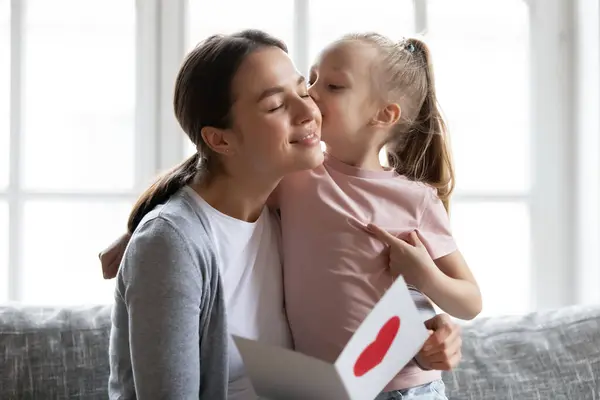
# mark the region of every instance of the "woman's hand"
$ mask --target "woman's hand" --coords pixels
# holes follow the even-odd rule
[[[429,370],[450,370],[456,367],[460,361],[462,356],[461,354],[462,340],[460,334],[460,326],[453,321],[447,314],[439,314],[424,323],[431,334],[415,358],[421,368]]]
[[[393,276],[397,276],[402,275],[405,281],[420,290],[424,292],[424,286],[432,277],[439,270],[415,231],[411,232],[407,241],[398,238],[386,231],[374,225],[370,224],[366,229],[385,244],[389,245],[389,264],[390,270]]]

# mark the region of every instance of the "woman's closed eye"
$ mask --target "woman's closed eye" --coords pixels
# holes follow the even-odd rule
[[[269,111],[267,112],[272,113],[284,108],[285,104],[286,103],[282,103],[280,104],[272,107],[267,110]],[[304,93],[298,93],[299,97],[304,98],[302,99],[310,98],[310,95],[306,92],[302,92]]]
[[[328,89],[333,90],[339,90],[344,89],[344,87],[339,85],[331,84],[329,84],[327,85]]]
[[[281,104],[276,106],[268,109],[268,112],[271,113],[278,111],[278,110],[283,108],[284,104],[283,103]]]

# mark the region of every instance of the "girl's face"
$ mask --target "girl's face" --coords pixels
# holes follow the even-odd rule
[[[360,135],[369,125],[378,108],[373,84],[374,62],[379,56],[378,52],[373,46],[357,41],[350,41],[335,44],[323,52],[311,70],[309,79],[310,85],[309,92],[321,111],[322,115],[322,134],[323,140],[330,147],[334,148],[344,146],[360,145],[365,135]]]
[[[297,71],[289,56],[283,51],[273,46],[253,52],[242,62],[232,82],[232,89],[234,102],[231,111],[233,126],[229,135],[234,157],[226,157],[237,169],[253,175],[271,178],[281,177],[291,172],[315,168],[324,160],[320,145],[321,127],[321,115],[317,106],[309,95],[305,80]]]

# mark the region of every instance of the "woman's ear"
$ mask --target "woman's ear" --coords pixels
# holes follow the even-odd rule
[[[212,127],[205,127],[201,129],[201,134],[204,141],[209,148],[216,153],[223,155],[230,155],[233,151],[233,142],[231,137],[232,133],[228,130],[224,129],[220,129]]]

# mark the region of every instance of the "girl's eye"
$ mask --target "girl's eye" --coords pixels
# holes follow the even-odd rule
[[[270,113],[274,112],[282,108],[283,106],[283,104],[280,105],[274,108],[268,110],[269,114]]]
[[[334,90],[338,90],[343,89],[343,87],[338,85],[329,84],[328,87],[329,89]]]

